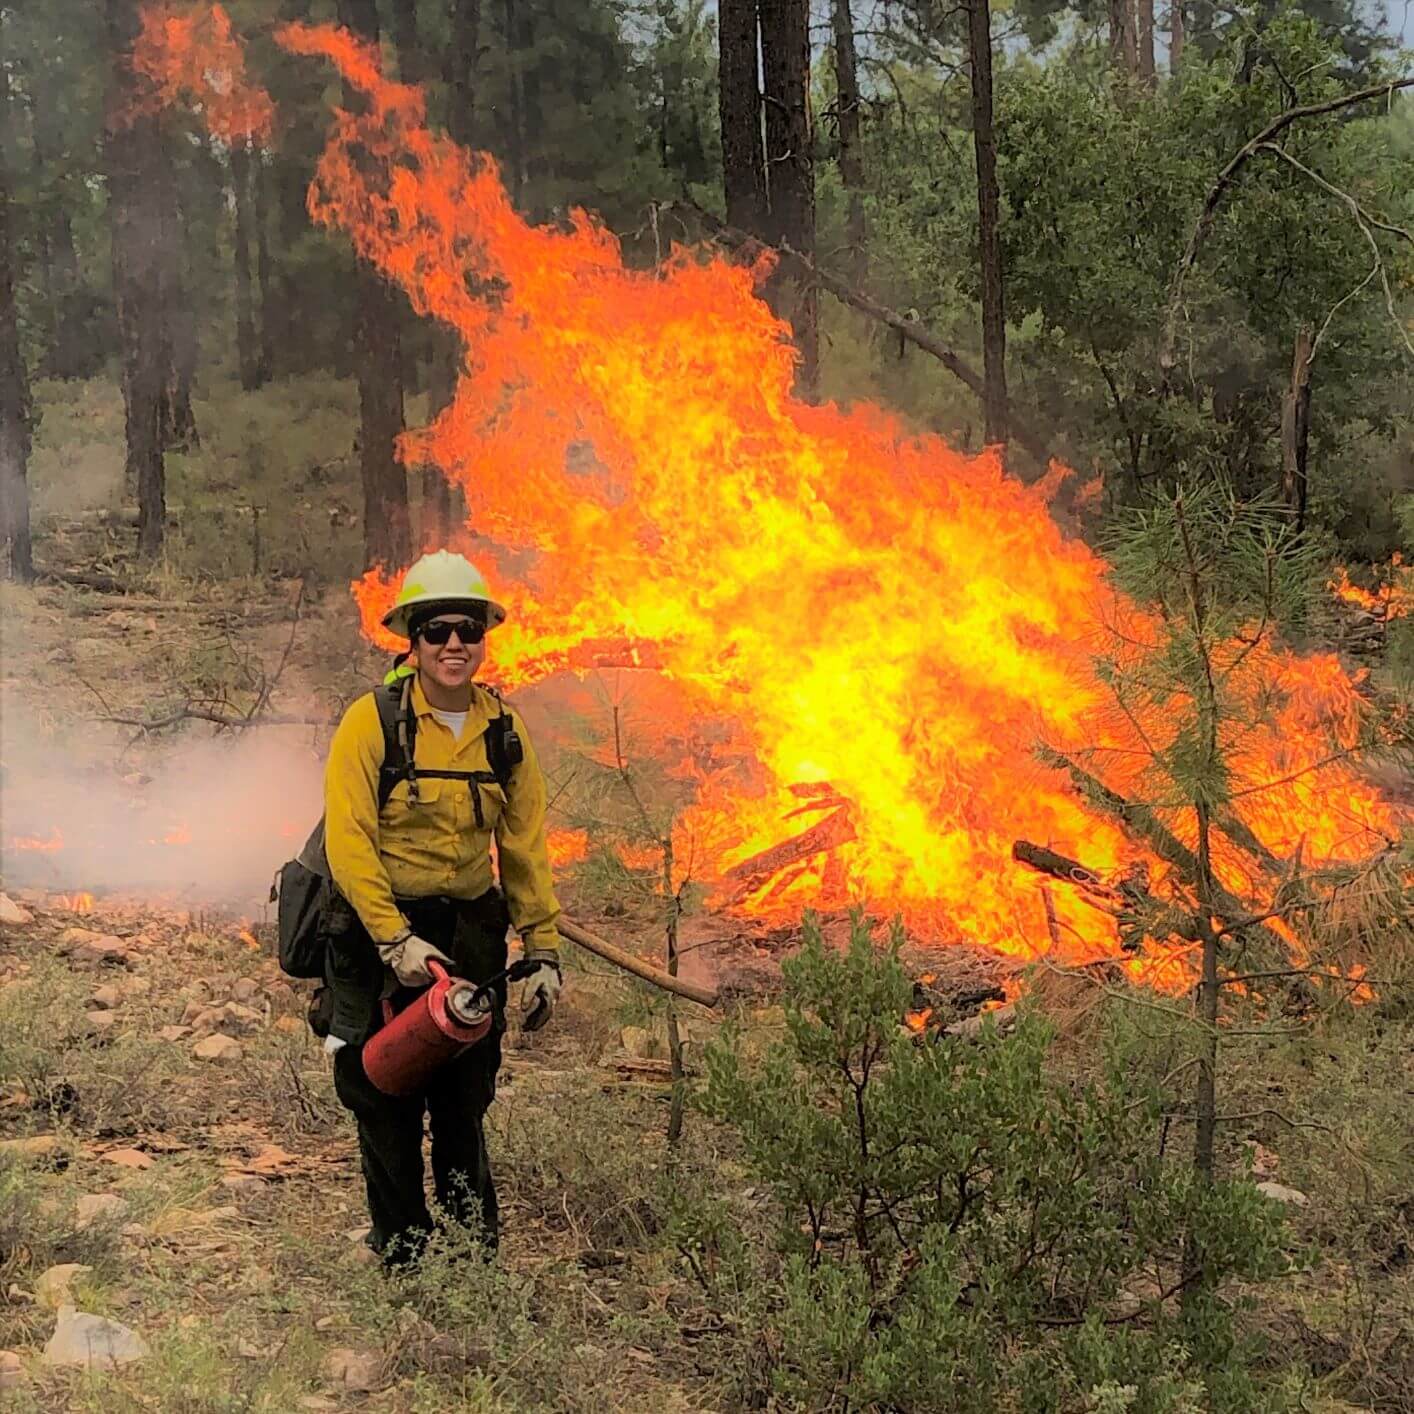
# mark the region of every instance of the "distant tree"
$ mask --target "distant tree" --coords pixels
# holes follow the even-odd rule
[[[27,371],[20,345],[17,319],[15,249],[11,236],[12,194],[9,167],[14,148],[8,76],[5,64],[0,61],[0,555],[4,555],[0,570],[8,578],[29,581],[34,575],[27,477],[32,418]]]
[[[259,158],[250,139],[237,139],[231,146],[229,155],[234,217],[233,262],[235,294],[237,359],[240,382],[244,390],[251,391],[261,386],[268,376],[262,357],[256,310],[256,246],[258,226],[255,185],[258,178]]]
[[[814,140],[810,88],[809,0],[760,0],[759,9],[763,83],[768,237],[773,243],[782,242],[809,258],[815,253]],[[776,275],[770,292],[777,312],[791,323],[800,361],[796,384],[805,395],[813,396],[817,388],[819,355],[818,293],[814,283]]]
[[[719,41],[719,94],[724,198],[727,222],[758,237],[766,234],[766,193],[759,76],[759,44],[756,0],[720,0],[718,25]]]
[[[838,161],[841,181],[847,193],[846,234],[850,250],[850,270],[856,281],[862,280],[867,264],[864,195],[865,186],[860,136],[860,96],[854,23],[850,0],[832,0],[831,18],[838,133]]]
[[[992,445],[1004,445],[1008,438],[1008,398],[1006,368],[1006,338],[1003,261],[999,232],[1000,207],[993,111],[991,14],[988,0],[967,0],[973,136],[977,187],[978,239],[981,291],[985,391],[984,396],[985,440]]]
[[[137,0],[107,0],[107,31],[111,64],[106,146],[112,245],[112,267],[122,345],[122,381],[126,422],[127,477],[138,499],[138,550],[145,559],[155,557],[162,549],[165,523],[164,408],[173,367],[173,348],[166,312],[171,274],[164,259],[171,243],[163,228],[170,216],[169,195],[160,172],[165,163],[158,117],[140,110],[138,83],[129,59],[140,27]]]
[[[354,356],[360,403],[360,442],[365,556],[370,563],[401,567],[410,560],[412,547],[406,472],[396,456],[395,442],[405,429],[400,334],[400,311],[394,291],[373,268],[361,264],[356,271],[353,290]],[[354,33],[376,44],[379,38],[379,18],[375,0],[338,0],[338,21]],[[363,101],[359,95],[346,86],[345,102],[353,106]]]

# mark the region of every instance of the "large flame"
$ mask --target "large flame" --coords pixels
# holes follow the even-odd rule
[[[197,7],[154,5],[142,10],[140,32],[133,53],[133,70],[145,79],[148,90],[140,100],[146,109],[180,106],[196,110],[210,134],[228,143],[261,140],[270,133],[275,109],[267,94],[247,78],[243,46],[225,10],[219,5]]]
[[[1037,741],[1085,758],[1113,790],[1144,795],[1143,767],[1172,734],[1162,712],[1140,723],[1120,712],[1092,660],[1116,620],[1142,643],[1153,626],[1107,586],[1104,561],[1057,528],[1042,491],[1009,478],[992,452],[969,458],[876,406],[813,406],[795,399],[789,334],[756,293],[762,270],[683,248],[653,270],[626,269],[615,237],[584,211],[556,229],[528,225],[514,210],[492,162],[428,130],[421,92],[383,79],[376,52],[334,28],[290,25],[277,36],[290,51],[330,59],[361,101],[337,114],[309,196],[312,217],[348,233],[357,251],[406,292],[416,310],[456,330],[465,353],[455,399],[432,426],[402,439],[407,464],[434,464],[461,486],[511,618],[492,638],[493,674],[508,688],[608,662],[652,666],[676,691],[664,733],[690,745],[697,797],[677,826],[676,861],[721,884],[720,899],[759,912],[864,899],[903,912],[914,927],[1024,957],[1056,948],[1074,958],[1118,953],[1113,926],[1063,889],[1048,899],[1010,860],[1014,839],[1050,843],[1103,872],[1147,858],[1143,849],[1033,753]],[[1226,742],[1248,791],[1237,807],[1266,850],[1223,836],[1219,861],[1230,886],[1252,892],[1277,859],[1313,863],[1362,857],[1395,830],[1391,812],[1341,757],[1360,732],[1362,700],[1333,657],[1300,658],[1266,648],[1233,652],[1270,704],[1267,724]],[[402,573],[377,567],[354,587],[370,638],[397,647],[377,626]],[[1182,840],[1184,813],[1160,812]]]

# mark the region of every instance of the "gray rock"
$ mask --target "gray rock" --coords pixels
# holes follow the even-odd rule
[[[16,903],[5,894],[0,892],[0,924],[11,926],[21,926],[33,922],[33,916],[27,909]]]
[[[1268,1198],[1285,1204],[1303,1207],[1309,1205],[1309,1198],[1305,1193],[1274,1181],[1264,1181],[1256,1185],[1258,1191]]]
[[[67,1305],[60,1308],[54,1332],[44,1348],[42,1359],[45,1364],[52,1366],[77,1366],[90,1369],[107,1368],[140,1360],[148,1356],[149,1349],[145,1341],[129,1327],[111,1319],[79,1311]]]
[[[77,1200],[75,1226],[76,1230],[85,1230],[100,1220],[119,1217],[127,1210],[127,1203],[120,1195],[112,1193],[85,1194]]]
[[[13,1389],[22,1384],[24,1380],[23,1362],[17,1352],[9,1350],[0,1350],[0,1390]]]
[[[48,1267],[35,1281],[35,1298],[40,1305],[57,1310],[72,1303],[73,1296],[72,1287],[75,1281],[91,1272],[92,1267],[77,1263],[65,1263]]]
[[[208,1036],[198,1042],[192,1050],[192,1054],[196,1059],[218,1062],[234,1062],[242,1059],[244,1052],[239,1043],[232,1038],[223,1034],[217,1033]]]

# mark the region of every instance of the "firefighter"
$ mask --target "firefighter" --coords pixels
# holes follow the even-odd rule
[[[398,673],[412,678],[401,689],[415,772],[394,787],[380,810],[380,775],[390,743],[386,715],[373,692],[352,703],[334,735],[325,772],[326,850],[332,880],[347,904],[343,924],[331,923],[325,978],[332,995],[331,1035],[337,1094],[356,1119],[372,1224],[368,1241],[390,1267],[416,1259],[433,1226],[423,1187],[423,1111],[429,1115],[436,1203],[454,1220],[478,1226],[489,1246],[498,1238],[497,1201],[482,1128],[501,1060],[501,1012],[490,1034],[432,1075],[423,1094],[393,1099],[374,1088],[362,1065],[362,1045],[379,1023],[384,997],[398,1010],[431,982],[430,961],[479,984],[506,967],[508,927],[520,933],[525,960],[540,964],[523,984],[524,1027],[535,1030],[547,1020],[561,987],[556,903],[545,841],[546,786],[520,719],[492,691],[473,682],[485,656],[485,633],[506,619],[477,569],[462,556],[439,550],[412,565],[384,625],[411,645]],[[490,847],[494,838],[502,887],[494,885]]]

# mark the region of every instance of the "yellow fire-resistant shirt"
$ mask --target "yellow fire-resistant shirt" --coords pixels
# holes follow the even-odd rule
[[[493,886],[490,843],[494,833],[503,889],[513,926],[521,934],[526,952],[557,952],[559,907],[555,897],[545,841],[546,785],[525,727],[513,709],[507,707],[524,747],[524,760],[514,769],[508,794],[497,783],[418,778],[419,805],[409,805],[407,780],[400,781],[380,813],[377,806],[378,777],[384,757],[384,737],[374,696],[370,692],[353,703],[345,713],[331,743],[325,774],[326,849],[331,875],[376,943],[389,943],[408,927],[394,899],[434,896],[475,899]],[[414,757],[419,770],[489,771],[483,732],[501,707],[494,695],[474,684],[471,704],[458,739],[434,715],[415,676],[410,697],[417,718]],[[480,793],[480,827],[472,790]]]

